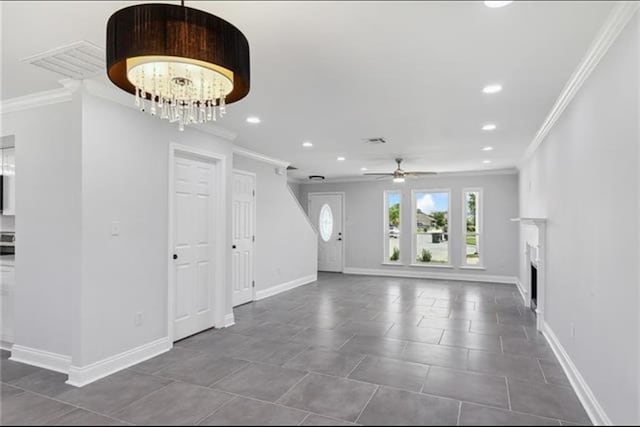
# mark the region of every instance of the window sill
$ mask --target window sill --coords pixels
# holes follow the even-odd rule
[[[453,269],[454,267],[453,265],[447,264],[421,264],[413,263],[415,264],[410,264],[411,267],[433,268],[448,269]]]
[[[393,262],[387,261],[389,262],[382,262],[381,265],[390,266],[404,266],[404,264],[400,262]]]
[[[466,270],[486,270],[486,267],[482,266],[474,266],[467,265],[463,266],[460,266],[459,269]]]

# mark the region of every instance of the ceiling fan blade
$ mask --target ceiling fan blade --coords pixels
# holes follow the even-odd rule
[[[436,172],[420,171],[413,171],[411,172],[405,172],[405,176],[430,176],[438,174]]]
[[[366,173],[362,175],[369,176],[392,176],[395,174],[391,173]]]

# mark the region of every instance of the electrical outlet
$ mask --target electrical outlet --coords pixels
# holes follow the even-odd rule
[[[143,320],[143,313],[141,312],[139,312],[135,314],[134,321],[136,327],[138,327],[142,326]]]
[[[116,237],[120,235],[120,222],[116,221],[113,221],[111,225],[111,235],[115,237]]]

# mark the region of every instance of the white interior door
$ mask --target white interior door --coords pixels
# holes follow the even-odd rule
[[[232,273],[233,303],[234,307],[254,300],[253,291],[254,278],[253,273],[255,231],[255,175],[240,171],[233,171],[233,191],[232,230]]]
[[[309,214],[312,221],[316,226],[318,231],[318,271],[343,272],[343,257],[344,245],[343,222],[343,194],[309,194]]]
[[[212,327],[214,322],[213,311],[213,291],[215,279],[215,240],[214,235],[215,213],[214,174],[215,164],[189,157],[180,157],[176,155],[174,162],[174,201],[173,205],[174,283],[174,342]]]

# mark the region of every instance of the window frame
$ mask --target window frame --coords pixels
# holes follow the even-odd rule
[[[483,187],[471,187],[469,188],[463,188],[461,198],[462,202],[461,237],[462,246],[461,251],[461,268],[472,269],[485,269],[484,262],[484,250],[485,246],[484,243],[485,238],[484,225],[484,202]],[[468,193],[478,193],[478,200],[476,200],[477,228],[475,234],[476,236],[479,255],[477,264],[469,264],[467,261],[466,247],[467,232],[467,202],[466,197]]]
[[[452,255],[452,223],[452,192],[451,188],[428,188],[424,189],[411,189],[411,256],[412,256],[410,265],[414,267],[437,268],[453,268]],[[419,193],[447,193],[448,197],[448,249],[448,264],[426,263],[417,262],[417,211],[416,194]]]
[[[383,256],[382,265],[403,265],[402,259],[403,259],[402,243],[404,234],[403,231],[403,192],[400,190],[384,190],[383,195],[383,219],[382,223],[383,227]],[[389,224],[388,220],[389,214],[389,205],[388,207],[389,194],[392,194],[398,194],[400,198],[399,203],[400,232],[398,238],[398,245],[400,249],[400,258],[396,261],[390,261],[389,230]]]

